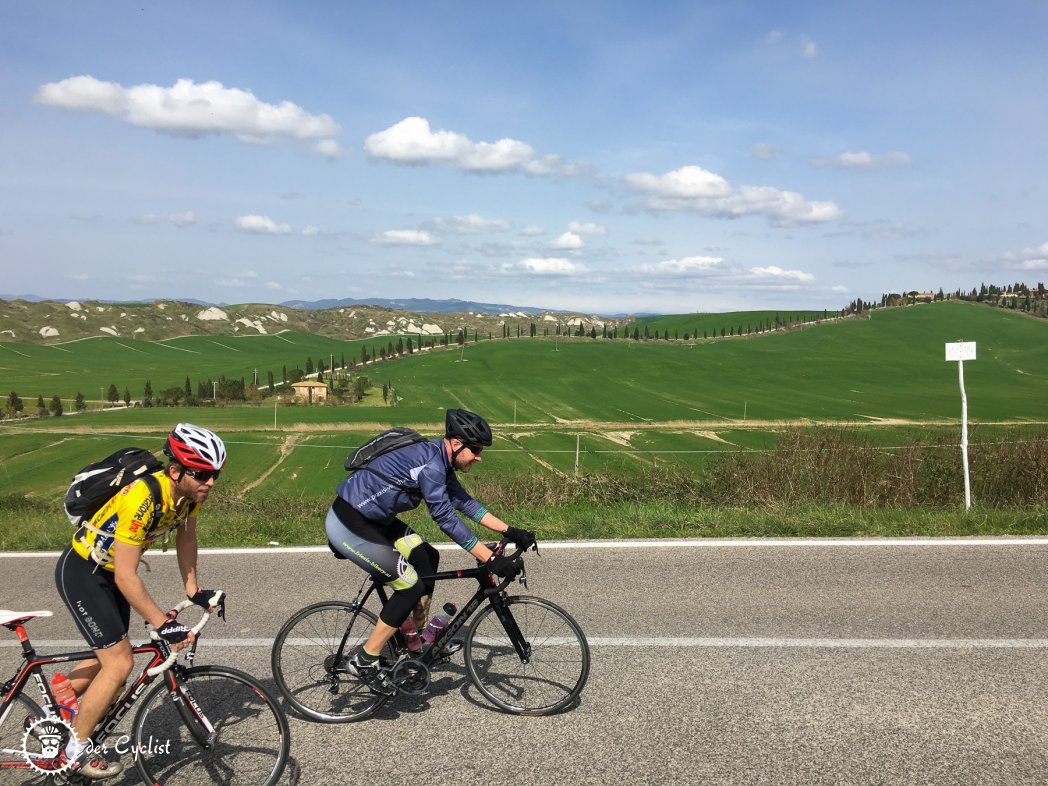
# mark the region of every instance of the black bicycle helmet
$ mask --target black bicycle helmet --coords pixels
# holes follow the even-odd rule
[[[491,428],[485,419],[474,413],[464,409],[448,409],[446,413],[446,438],[457,438],[467,445],[485,447],[492,445],[493,439]]]

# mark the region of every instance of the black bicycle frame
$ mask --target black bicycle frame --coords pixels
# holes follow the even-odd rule
[[[474,577],[478,580],[479,587],[476,593],[437,636],[418,660],[428,667],[437,660],[446,640],[450,640],[464,625],[485,599],[494,606],[496,614],[510,638],[519,657],[524,663],[530,658],[531,648],[524,638],[503,597],[503,589],[510,583],[511,578],[499,584],[491,573],[483,567],[469,569],[461,569],[439,572],[431,575],[419,577],[419,581],[431,580],[440,581]],[[343,657],[352,625],[357,617],[357,610],[363,608],[372,593],[376,593],[384,607],[388,599],[384,586],[378,580],[372,579],[366,593],[363,585],[351,604],[354,614],[336,653],[336,664]],[[408,648],[400,630],[395,634],[402,649]]]

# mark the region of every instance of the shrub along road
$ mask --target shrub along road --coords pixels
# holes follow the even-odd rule
[[[528,558],[530,593],[549,598],[574,614],[592,641],[593,671],[578,708],[553,718],[519,718],[498,713],[468,684],[460,657],[436,674],[429,696],[394,700],[372,721],[328,727],[293,719],[291,783],[373,782],[415,784],[421,779],[509,784],[637,782],[742,783],[1044,783],[1048,778],[1048,588],[1043,580],[1048,538],[962,540],[699,541],[548,546],[541,556]],[[269,640],[292,612],[313,601],[354,595],[362,574],[320,550],[283,553],[204,552],[199,561],[204,582],[230,591],[229,623],[214,622],[206,634],[198,660],[236,665],[269,681]],[[79,645],[52,586],[53,556],[0,556],[0,607],[54,608],[56,617],[32,623],[31,632],[42,648]],[[156,554],[146,584],[161,598],[178,584],[174,558]],[[18,657],[13,635],[0,640],[0,674],[11,672]],[[468,558],[458,550],[443,550],[443,567],[468,566]],[[464,581],[437,597],[462,601],[471,593]]]

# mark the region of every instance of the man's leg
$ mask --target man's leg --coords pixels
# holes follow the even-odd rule
[[[73,726],[79,740],[83,741],[87,740],[95,726],[116,699],[133,668],[133,659],[131,646],[128,640],[124,639],[107,648],[95,650],[97,661],[79,663],[70,676],[74,681],[74,688],[79,696],[80,711],[74,720]],[[85,681],[86,663],[96,663],[95,675],[82,693],[78,686]]]

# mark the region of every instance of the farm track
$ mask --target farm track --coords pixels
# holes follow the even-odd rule
[[[281,445],[278,459],[264,472],[256,479],[246,485],[240,490],[239,495],[242,499],[250,491],[265,481],[285,460],[291,453],[300,440],[299,435],[293,434],[285,438]]]

